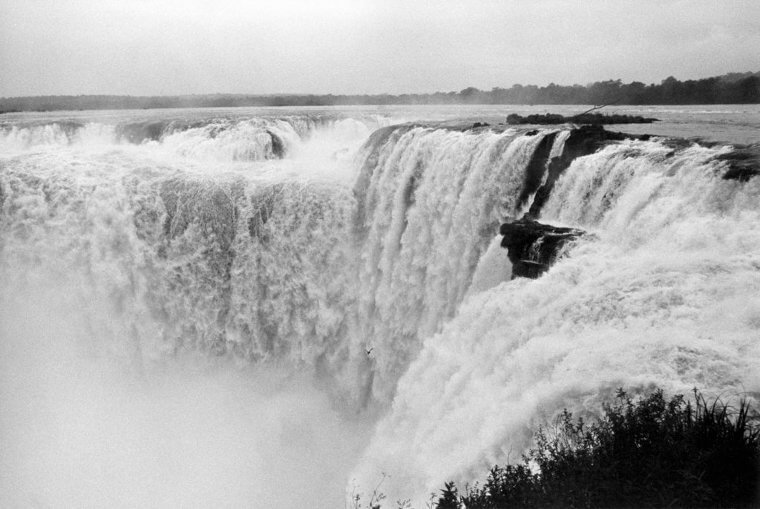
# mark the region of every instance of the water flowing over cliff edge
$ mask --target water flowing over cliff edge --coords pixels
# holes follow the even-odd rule
[[[26,487],[38,466],[28,444],[51,430],[19,430],[22,419],[51,415],[65,428],[57,437],[69,437],[82,415],[35,403],[56,385],[87,393],[92,373],[71,376],[83,356],[161,394],[145,405],[193,407],[183,392],[198,395],[199,407],[231,396],[236,404],[218,409],[218,422],[202,412],[200,442],[224,451],[264,447],[246,435],[250,421],[303,401],[315,402],[301,413],[281,415],[255,429],[263,437],[294,425],[298,436],[310,420],[328,423],[329,433],[316,426],[303,448],[287,449],[284,455],[327,454],[342,437],[353,437],[330,460],[359,487],[374,486],[385,471],[390,477],[384,486],[391,496],[422,498],[446,479],[468,479],[494,463],[517,458],[529,443],[532,428],[564,408],[592,414],[615,388],[659,385],[670,391],[702,390],[731,397],[760,391],[760,296],[760,185],[750,171],[735,179],[735,149],[655,139],[605,139],[559,126],[551,129],[467,129],[431,124],[386,126],[387,117],[293,115],[239,119],[26,123],[0,130],[0,265],[4,404],[15,412],[0,422],[22,461],[5,460],[6,480]],[[527,215],[544,223],[575,228],[590,233],[563,245],[551,268],[538,279],[511,279],[510,261],[499,236],[500,224]],[[214,392],[183,371],[179,383],[167,373],[197,354],[214,362]],[[110,440],[131,432],[107,419],[119,432],[98,434],[101,444],[87,445],[106,459],[95,470],[110,480],[107,463],[131,458],[128,453],[104,454]],[[162,465],[167,471],[150,493],[161,493],[161,483],[203,476],[202,472]],[[128,420],[135,415],[122,393],[118,409],[87,404],[82,412],[111,412]],[[85,461],[77,443],[65,451],[50,443],[62,466]],[[289,386],[274,400],[241,386]],[[186,455],[178,444],[175,456],[202,464],[213,450]],[[196,430],[165,416],[183,435],[197,439]],[[222,463],[221,476],[239,476],[235,461]],[[262,470],[244,472],[259,477],[277,450],[259,456]],[[148,431],[133,436],[134,442],[162,443]],[[371,432],[362,416],[380,417]],[[47,486],[38,497],[43,501],[56,490]],[[273,498],[270,504],[286,506],[293,500]],[[41,383],[43,369],[58,375]],[[240,488],[241,498],[259,493]],[[256,378],[238,375],[249,368]]]

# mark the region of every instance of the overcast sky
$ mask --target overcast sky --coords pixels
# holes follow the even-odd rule
[[[402,0],[0,0],[0,96],[63,94],[111,94],[156,95],[195,93],[384,93],[450,91],[472,86],[484,89],[515,84],[574,84],[609,79],[658,83],[669,75],[686,80],[739,71],[760,70],[760,0],[482,0],[434,1]]]

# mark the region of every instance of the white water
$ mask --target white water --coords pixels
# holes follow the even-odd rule
[[[496,234],[500,223],[525,211],[517,204],[527,163],[542,136],[407,127],[376,132],[360,150],[356,149],[383,120],[289,116],[214,120],[195,125],[166,123],[159,137],[134,143],[118,135],[135,122],[88,123],[70,130],[49,124],[12,126],[0,138],[1,231],[0,284],[1,393],[0,442],[0,500],[5,505],[340,506],[347,478],[369,492],[386,471],[384,488],[391,497],[422,499],[446,480],[479,478],[491,464],[517,458],[530,443],[531,429],[565,407],[594,413],[615,388],[659,385],[672,392],[697,386],[712,395],[759,391],[760,249],[758,183],[720,180],[726,164],[713,158],[727,149],[694,146],[674,152],[659,142],[624,142],[574,162],[558,182],[540,220],[588,229],[596,237],[580,242],[540,280],[510,280],[509,262]],[[274,159],[271,131],[284,143],[285,159]],[[560,132],[551,153],[558,156],[567,135]]]
[[[669,392],[686,392],[695,386],[727,398],[758,391],[760,359],[760,224],[757,183],[741,184],[719,180],[711,172],[711,150],[695,147],[669,159],[664,156],[669,150],[656,143],[627,143],[576,162],[561,180],[541,218],[550,223],[584,227],[596,233],[599,239],[583,243],[538,281],[516,280],[469,297],[441,333],[425,339],[422,351],[399,382],[391,413],[381,422],[356,474],[359,479],[373,479],[380,471],[395,472],[396,483],[388,491],[424,495],[448,479],[467,480],[480,475],[493,463],[517,459],[530,443],[531,430],[564,406],[575,411],[597,411],[601,398],[609,398],[617,387],[637,388],[657,384]]]
[[[81,314],[64,303],[64,297],[26,295],[35,302],[19,300],[12,305],[4,301],[0,371],[0,433],[0,504],[4,507],[287,507],[308,506],[329,508],[339,506],[348,468],[366,441],[370,424],[361,418],[348,418],[308,379],[299,378],[277,369],[242,369],[230,362],[181,357],[147,367],[139,373],[94,353],[86,340],[100,340],[80,322]]]
[[[135,145],[111,137],[85,138],[86,126],[69,139],[42,134],[62,131],[56,126],[21,128],[7,132],[1,164],[2,214],[0,282],[0,505],[7,507],[138,507],[142,506],[189,507],[335,507],[341,505],[346,478],[367,439],[371,421],[332,398],[315,382],[316,360],[342,318],[331,302],[342,280],[330,281],[328,256],[342,261],[333,241],[342,237],[351,215],[350,154],[375,126],[348,119],[331,122],[290,142],[288,160],[235,162],[234,154],[249,147],[249,139],[210,138],[190,151],[179,150],[172,136]],[[250,126],[231,125],[233,135]],[[191,128],[178,136],[201,136]],[[249,235],[255,218],[258,238]],[[113,136],[115,127],[101,129]]]

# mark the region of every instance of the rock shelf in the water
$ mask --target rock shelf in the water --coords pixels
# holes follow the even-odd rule
[[[729,166],[728,170],[724,173],[722,178],[726,180],[736,180],[744,182],[755,176],[760,175],[760,147],[756,146],[743,147],[735,150],[729,153],[718,156],[717,159],[727,161]]]
[[[535,220],[552,193],[555,183],[575,159],[594,153],[609,143],[629,139],[649,139],[649,135],[634,135],[606,130],[600,125],[585,125],[571,130],[564,142],[562,152],[557,156],[551,158],[552,148],[558,133],[549,133],[538,143],[526,168],[523,184],[518,200],[518,208],[529,208],[522,219],[501,225],[500,233],[503,237],[501,246],[508,249],[508,256],[512,264],[512,277],[523,277],[536,278],[543,274],[556,259],[560,251],[567,243],[585,235],[584,231],[578,229],[558,227],[540,223]],[[523,134],[530,136],[538,135],[538,131],[529,131]]]
[[[548,124],[552,125],[570,123],[588,125],[630,124],[651,123],[659,120],[658,119],[639,116],[612,114],[586,113],[573,116],[566,116],[548,113],[550,114],[535,114],[524,116],[513,114],[508,115],[506,119],[507,124],[512,125],[537,124]]]
[[[500,233],[503,237],[500,245],[508,250],[508,256],[512,264],[512,278],[520,277],[537,278],[546,271],[555,260],[563,247],[569,242],[573,241],[586,234],[583,230],[549,225],[540,223],[530,219],[524,218],[513,222],[501,224]]]

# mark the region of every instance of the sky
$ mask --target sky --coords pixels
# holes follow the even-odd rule
[[[760,1],[756,0],[403,0],[0,0],[0,96],[103,94],[164,95],[203,93],[420,93],[459,90],[471,86],[486,90],[516,84],[582,84],[609,79],[658,83],[670,75],[680,79],[697,79],[726,73],[760,70]]]

